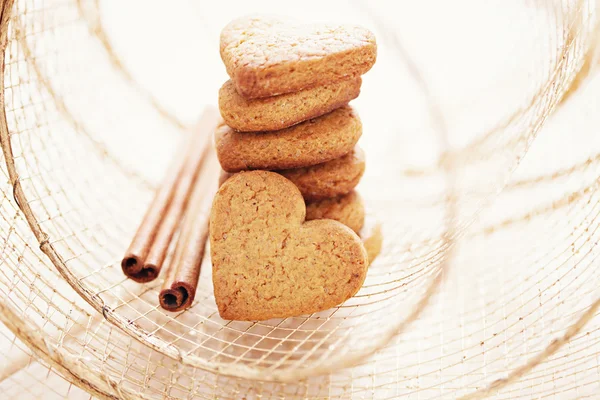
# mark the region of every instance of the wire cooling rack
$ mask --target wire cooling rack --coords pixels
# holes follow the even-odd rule
[[[126,398],[238,398],[243,395],[261,398],[396,398],[400,396],[474,398],[492,394],[502,399],[576,392],[578,398],[595,392],[598,379],[596,310],[598,305],[596,257],[599,154],[597,108],[600,82],[595,77],[598,4],[593,1],[545,2],[502,2],[502,11],[473,2],[428,2],[422,6],[368,2],[335,2],[322,8],[323,19],[340,13],[375,30],[379,43],[379,62],[366,79],[357,106],[366,128],[362,140],[369,167],[359,189],[375,217],[383,221],[384,246],[359,294],[338,308],[307,316],[253,323],[220,320],[213,300],[209,266],[203,269],[194,306],[175,315],[161,310],[157,302],[160,281],[140,286],[123,278],[118,264],[179,138],[185,135],[202,103],[215,102],[219,81],[209,89],[222,67],[213,48],[221,23],[231,17],[225,6],[214,10],[214,21],[206,21],[202,1],[173,7],[145,1],[143,12],[160,17],[166,26],[156,33],[156,24],[139,21],[142,3],[116,6],[111,1],[3,1],[2,5],[3,107],[0,129],[5,166],[0,205],[3,268],[0,272],[0,319],[44,364],[96,396]],[[204,71],[177,85],[177,69],[152,86],[150,78],[158,72],[134,49],[147,47],[154,58],[157,45],[177,41],[186,54],[164,54]],[[189,15],[187,37],[179,29]],[[256,6],[276,10],[275,1]],[[136,48],[122,43],[129,35]]]

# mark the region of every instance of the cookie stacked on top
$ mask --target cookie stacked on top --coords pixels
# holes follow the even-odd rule
[[[360,94],[361,76],[370,69],[376,60],[376,44],[374,35],[366,29],[355,26],[299,25],[292,21],[269,17],[246,17],[231,22],[222,30],[220,42],[220,53],[230,78],[221,88],[219,94],[219,107],[224,123],[217,128],[215,139],[217,154],[226,178],[229,174],[241,171],[258,169],[278,172],[296,184],[306,200],[306,220],[327,218],[338,220],[358,233],[364,222],[364,209],[361,198],[354,190],[363,174],[365,166],[364,155],[357,143],[362,133],[362,125],[356,112],[348,103]]]

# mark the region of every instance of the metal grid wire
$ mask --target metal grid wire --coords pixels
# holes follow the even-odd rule
[[[367,154],[375,154],[360,189],[383,226],[385,245],[359,294],[338,308],[312,315],[257,323],[227,322],[219,318],[212,296],[210,268],[204,268],[193,308],[174,314],[163,312],[157,305],[159,282],[139,286],[124,279],[117,264],[148,202],[185,123],[137,81],[115,49],[103,25],[102,1],[16,1],[3,21],[7,43],[4,61],[4,175],[0,205],[3,266],[0,272],[0,314],[3,322],[48,366],[96,396],[128,398],[237,398],[244,395],[260,398],[395,398],[405,394],[421,398],[495,395],[499,398],[526,398],[567,393],[572,397],[592,396],[598,389],[597,343],[600,337],[593,315],[597,306],[598,174],[600,170],[600,146],[594,130],[598,125],[582,125],[572,134],[572,119],[560,116],[570,111],[587,122],[598,101],[600,83],[597,78],[560,103],[578,80],[597,31],[595,2],[532,2],[516,10],[529,16],[525,23],[534,34],[532,71],[509,107],[494,113],[485,130],[448,119],[418,63],[410,54],[394,25],[384,19],[386,5],[375,2],[353,4],[377,26],[381,62],[393,60],[398,82],[387,82],[393,91],[400,85],[421,109],[419,135],[409,142],[392,127],[397,120],[381,123],[377,140],[364,139]],[[409,145],[423,159],[440,160],[427,166],[404,163],[400,149]],[[378,112],[365,110],[365,129],[373,125]],[[474,4],[454,4],[456,19]],[[460,136],[471,129],[480,132],[463,144]]]
[[[42,398],[55,400],[64,399],[87,399],[91,397],[87,392],[68,382],[51,368],[38,362],[26,345],[7,329],[3,325],[0,329],[0,364],[2,368],[0,372],[0,388],[4,398],[38,399]]]

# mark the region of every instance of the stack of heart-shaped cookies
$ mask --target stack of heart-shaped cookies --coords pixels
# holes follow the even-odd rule
[[[362,133],[362,124],[356,112],[348,103],[359,95],[362,75],[372,67],[376,59],[376,44],[374,36],[369,30],[354,26],[305,25],[272,17],[245,17],[229,23],[221,32],[220,53],[230,78],[219,90],[219,106],[223,122],[215,131],[215,142],[218,159],[224,172],[222,183],[234,173],[251,170],[273,171],[293,182],[304,199],[306,208],[305,217],[306,221],[328,219],[337,220],[358,234],[364,224],[365,214],[362,200],[354,189],[363,175],[365,164],[363,151],[356,145]],[[236,285],[223,292],[224,283],[214,276],[216,300],[222,316],[231,319],[260,319],[289,316],[330,307],[343,301],[357,291],[356,282],[364,280],[363,272],[354,274],[352,290],[338,290],[338,295],[311,307],[295,306],[264,313],[239,311],[241,305],[231,306]],[[222,243],[213,243],[214,233],[211,225],[211,241],[214,271],[216,258],[221,260],[228,248],[217,250]],[[211,224],[225,221],[214,215],[219,211],[217,198],[213,207]],[[263,187],[257,181],[279,182],[267,173],[253,183],[257,187]],[[282,197],[278,191],[272,195]]]
[[[353,26],[303,25],[271,17],[247,17],[232,21],[221,33],[220,53],[230,78],[219,91],[219,107],[224,123],[217,129],[216,138],[217,154],[223,170],[229,173],[257,169],[276,171],[295,183],[306,201],[308,220],[326,218],[338,220],[358,233],[364,222],[365,212],[361,198],[354,190],[363,174],[365,166],[364,155],[357,142],[362,133],[362,125],[356,112],[348,103],[359,95],[362,75],[372,67],[376,58],[376,45],[374,35],[366,29]]]

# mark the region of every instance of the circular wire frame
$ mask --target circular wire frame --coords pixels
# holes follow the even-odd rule
[[[381,140],[384,145],[371,145],[388,164],[375,164],[382,176],[367,174],[361,190],[378,218],[383,219],[384,248],[358,295],[340,307],[314,315],[257,323],[223,322],[216,313],[208,268],[204,269],[194,307],[176,315],[161,311],[156,302],[159,283],[139,286],[127,281],[119,274],[118,262],[155,185],[128,164],[128,159],[105,143],[117,140],[106,136],[107,129],[120,127],[126,115],[153,115],[148,124],[161,126],[171,133],[181,130],[153,96],[150,100],[114,54],[96,16],[98,3],[66,2],[36,10],[34,2],[16,2],[5,2],[2,14],[2,32],[7,45],[3,59],[4,109],[0,130],[10,186],[13,195],[42,252],[70,286],[107,321],[163,357],[160,362],[192,371],[198,368],[215,374],[260,381],[263,388],[273,381],[317,380],[344,367],[372,366],[366,358],[382,348],[381,365],[392,359],[399,369],[397,357],[386,359],[386,353],[400,332],[415,322],[439,291],[443,276],[454,273],[448,268],[458,240],[466,236],[477,215],[509,179],[530,146],[542,124],[577,79],[577,73],[589,57],[596,21],[590,5],[584,1],[563,9],[553,28],[563,27],[564,36],[552,38],[561,45],[549,56],[549,68],[534,85],[530,102],[471,143],[457,150],[451,147],[452,134],[422,75],[417,71],[393,32],[381,31],[402,56],[410,77],[418,83],[414,92],[420,92],[433,127],[425,140],[441,161],[435,169],[409,170],[388,166],[394,151],[385,150],[388,140]],[[99,44],[84,55],[91,65],[106,65],[102,83],[115,80],[83,106],[78,103],[97,81],[83,83],[79,58],[51,64],[48,48],[64,54],[65,36],[72,50],[98,40]],[[518,377],[569,341],[594,314],[597,306],[593,301],[561,339],[542,349],[512,375],[473,392],[472,397],[490,393]],[[28,332],[30,324],[15,325],[11,309],[3,305],[3,321],[52,360],[52,339]],[[104,387],[105,394],[115,390],[124,397],[136,397],[140,390],[128,392],[106,372],[105,379],[92,379],[92,387]],[[133,105],[122,112],[122,103],[106,104],[106,94],[117,87],[123,95],[122,101]],[[72,371],[76,364],[63,359],[66,374],[86,375],[90,370]],[[137,160],[140,145],[134,140],[124,152]],[[101,103],[105,108],[104,118],[93,117],[91,113]],[[150,147],[157,149],[173,138],[166,135]],[[119,359],[125,366],[128,354],[121,354]],[[329,376],[328,390],[336,389]],[[351,382],[360,387],[360,378]]]

